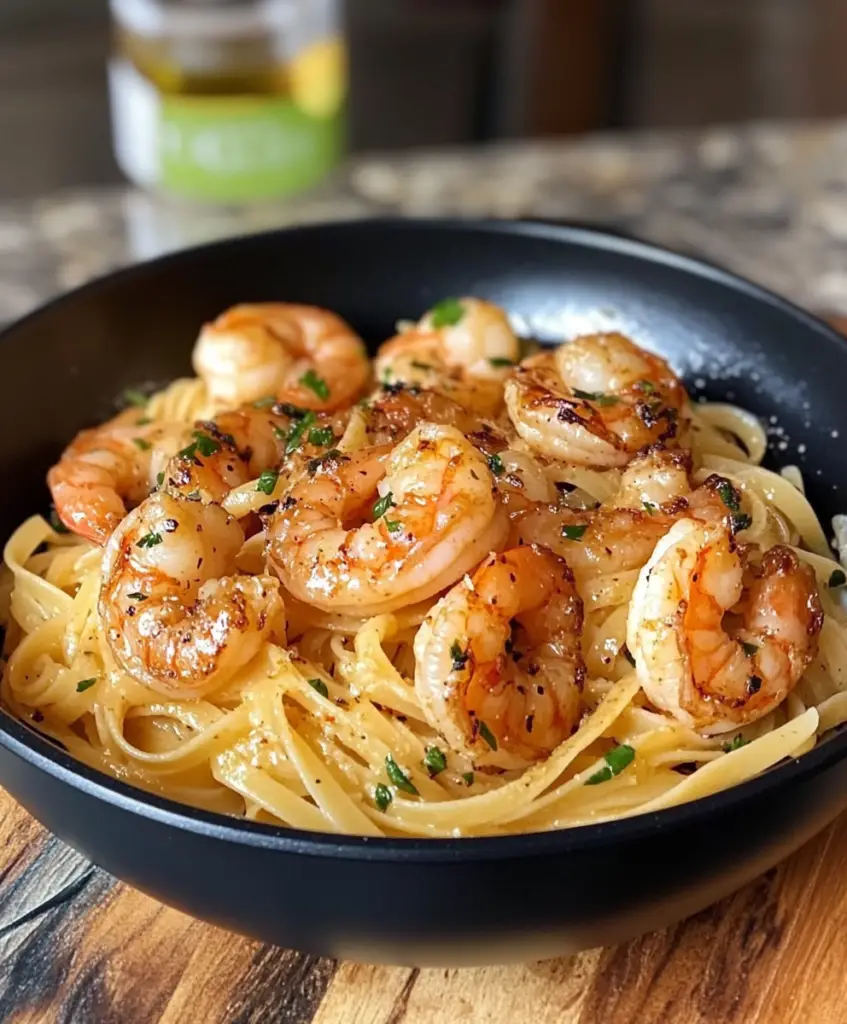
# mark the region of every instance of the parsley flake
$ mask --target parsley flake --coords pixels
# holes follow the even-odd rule
[[[731,529],[733,533],[737,533],[747,529],[751,526],[752,522],[751,516],[744,514],[739,514],[731,516]]]
[[[308,680],[309,685],[324,698],[328,698],[328,689],[325,683],[321,679],[313,678]]]
[[[402,529],[402,525],[400,521],[384,519],[385,525],[388,531],[393,534],[398,532]]]
[[[479,720],[479,734],[481,737],[492,750],[496,751],[498,748],[498,744],[496,738],[484,721]]]
[[[146,451],[150,450],[152,446],[150,442],[142,438],[133,438],[133,442],[139,450]]]
[[[137,542],[136,547],[141,548],[151,548],[162,543],[162,535],[156,532],[150,532],[146,534]]]
[[[847,582],[847,575],[840,569],[835,569],[829,577],[828,585],[830,588],[834,588],[842,586]]]
[[[164,481],[165,473],[160,471],[157,475],[157,486],[161,487]]]
[[[148,402],[148,398],[141,390],[134,388],[126,388],[122,394],[122,399],[125,404],[140,407],[146,406]]]
[[[740,511],[740,496],[729,480],[723,479],[722,478],[716,489],[719,496],[723,502],[731,511],[736,513]]]
[[[575,388],[571,390],[573,394],[577,399],[592,401],[603,407],[613,406],[621,400],[617,397],[600,392],[587,392]]]
[[[649,501],[644,500],[642,503],[644,510],[648,515],[652,516],[656,514],[659,510],[658,506],[654,503]]]
[[[310,430],[308,437],[310,443],[319,446],[325,447],[331,444],[334,440],[334,435],[331,428],[327,427],[321,428],[314,428]]]
[[[493,474],[498,477],[502,475],[505,471],[505,467],[499,454],[494,454],[488,457],[488,466]]]
[[[474,774],[471,770],[471,772],[462,773],[462,778],[465,783],[468,787],[472,785],[474,781]]]
[[[381,783],[375,787],[374,796],[374,801],[377,808],[381,811],[385,811],[393,799],[393,795],[390,789],[385,785]]]
[[[141,592],[131,592],[127,594],[128,598],[135,601],[143,601],[147,600],[147,595]]]
[[[635,751],[633,747],[627,744],[622,744],[609,751],[604,755],[605,765],[586,780],[586,785],[594,785],[608,781],[613,777],[621,773],[634,759]]]
[[[61,521],[56,511],[55,507],[51,507],[49,517],[50,525],[56,533],[63,534],[69,533],[70,531]]]
[[[435,777],[446,769],[447,763],[445,754],[437,747],[431,746],[426,748],[425,755],[423,763],[430,777]]]
[[[419,795],[419,792],[408,776],[402,770],[390,754],[385,757],[385,766],[388,777],[393,784],[399,789],[413,795]]]
[[[76,686],[76,691],[80,693],[84,692],[93,686],[97,681],[96,677],[89,678],[79,681]]]
[[[567,539],[576,541],[581,540],[589,526],[585,525],[566,525],[562,527],[562,535]]]
[[[444,327],[457,325],[464,315],[465,309],[462,303],[456,298],[445,298],[432,307],[430,312],[432,328],[437,330]]]
[[[384,515],[390,507],[395,505],[393,498],[392,492],[389,492],[374,503],[372,510],[375,519],[378,519]]]
[[[510,367],[515,365],[514,361],[510,359],[501,357],[493,357],[488,359],[489,364],[494,368],[501,368]]]
[[[300,379],[300,383],[312,391],[317,397],[323,401],[327,400],[330,395],[330,390],[325,380],[316,374],[313,369],[309,369]]]
[[[450,649],[450,653],[452,660],[452,666],[454,671],[459,671],[463,669],[468,660],[469,656],[468,651],[463,651],[458,641],[454,641]]]
[[[430,371],[435,368],[430,364],[426,363],[416,360],[412,360],[410,365],[415,368],[424,371]]]
[[[264,470],[260,475],[256,484],[256,491],[261,492],[268,495],[272,494],[278,480],[279,474],[279,470]]]
[[[750,741],[740,734],[734,737],[727,743],[723,747],[724,752],[729,753],[742,747],[748,744]]]
[[[291,454],[298,448],[300,444],[305,431],[317,421],[314,412],[310,411],[304,414],[292,427],[288,437],[285,450],[286,454]]]
[[[655,385],[650,381],[646,379],[642,379],[636,382],[636,386],[642,391],[646,393],[653,393],[655,390]]]

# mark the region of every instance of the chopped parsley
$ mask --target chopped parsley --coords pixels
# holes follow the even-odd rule
[[[123,402],[127,405],[131,405],[137,407],[142,407],[147,405],[148,401],[148,397],[141,391],[135,388],[128,388],[123,391],[122,396]]]
[[[835,569],[829,577],[828,585],[830,588],[834,588],[842,586],[847,582],[847,576],[844,571],[840,569]]]
[[[566,525],[562,527],[562,534],[566,539],[578,541],[582,538],[588,528],[588,525]]]
[[[424,371],[430,371],[435,368],[430,364],[426,363],[416,360],[411,360],[411,366],[417,369]]]
[[[144,439],[139,437],[140,438],[133,438],[133,442],[139,450],[144,451],[150,450],[152,446],[151,443]]]
[[[731,483],[725,479],[722,478],[716,489],[719,496],[723,502],[731,511],[736,513],[740,511],[740,497],[738,493]]]
[[[608,781],[619,774],[634,760],[635,754],[634,748],[627,744],[621,744],[604,754],[605,765],[587,779],[585,785],[594,785]]]
[[[613,406],[621,400],[618,397],[605,394],[601,392],[588,392],[575,388],[573,390],[574,396],[579,399],[592,401],[603,407]]]
[[[758,649],[758,645],[751,643],[742,641],[741,646],[745,654],[748,658],[754,656]]]
[[[375,804],[380,811],[385,811],[393,799],[393,795],[390,789],[385,785],[381,783],[375,787],[374,796]]]
[[[400,521],[384,519],[387,530],[392,534],[398,532],[402,529],[402,525]]]
[[[435,777],[446,769],[447,763],[445,754],[437,747],[432,746],[426,748],[425,755],[423,763],[430,777]]]
[[[142,601],[147,600],[147,595],[141,592],[131,592],[127,594],[128,598],[135,601]]]
[[[334,440],[334,435],[330,427],[324,427],[322,428],[314,428],[310,430],[308,437],[310,443],[319,446],[325,447],[331,444]]]
[[[165,476],[164,472],[159,472],[157,475],[157,484],[160,488],[164,481]]]
[[[156,532],[148,532],[137,542],[136,546],[139,548],[151,548],[162,543],[162,535]]]
[[[390,754],[385,757],[385,764],[386,772],[390,781],[399,789],[413,795],[419,795],[419,792],[408,776],[402,770]]]
[[[501,357],[493,357],[488,359],[489,364],[494,368],[499,368],[510,367],[515,365],[514,361],[510,359]]]
[[[465,311],[463,304],[456,298],[445,298],[432,307],[431,312],[431,322],[434,329],[438,329],[449,326],[454,326],[459,323],[464,315]]]
[[[488,457],[488,466],[493,474],[498,477],[502,475],[505,471],[505,467],[499,454],[494,454]]]
[[[272,408],[276,401],[273,396],[267,396],[258,399],[251,403],[254,409],[265,410]]]
[[[316,417],[313,411],[308,411],[293,425],[288,436],[285,450],[286,454],[290,454],[296,450],[299,446],[305,431],[316,423]]]
[[[272,429],[275,439],[281,442],[285,442],[289,436],[287,431],[286,431],[277,425],[273,425]]]
[[[330,395],[330,390],[324,379],[317,375],[313,369],[309,369],[300,379],[300,383],[312,391],[317,397],[323,401],[327,400]]]
[[[135,421],[135,425],[139,426],[143,426],[148,425],[154,421],[149,417],[144,416]]]
[[[622,654],[633,668],[636,664],[634,657],[631,652],[627,644],[625,642],[618,653]]]
[[[264,470],[260,475],[256,484],[256,491],[268,495],[272,494],[278,480],[279,474],[279,470]]]
[[[644,500],[642,503],[644,510],[647,514],[651,516],[656,514],[659,510],[658,506],[654,503],[649,501]]]
[[[221,450],[221,445],[219,441],[200,431],[193,431],[194,441],[178,453],[178,457],[183,459],[192,460],[196,457],[197,453],[205,457],[209,457]]]
[[[739,734],[734,737],[727,743],[723,747],[724,752],[728,753],[741,748],[750,742],[748,739]]]
[[[374,503],[372,511],[375,519],[378,519],[384,515],[390,507],[395,505],[393,498],[392,492],[389,492]]]
[[[308,680],[309,685],[324,698],[328,698],[328,690],[326,684],[321,679],[313,678]]]
[[[56,533],[65,534],[69,533],[70,531],[61,521],[56,511],[55,507],[51,507],[49,518],[50,525]]]
[[[454,641],[450,649],[450,653],[452,660],[452,666],[454,671],[459,671],[463,669],[468,660],[469,656],[468,651],[463,651],[458,641]]]
[[[471,770],[471,772],[462,773],[462,778],[466,785],[467,786],[471,786],[474,781],[474,774]]]
[[[642,379],[636,382],[636,386],[642,391],[648,393],[653,393],[655,390],[655,385],[650,381],[646,379]]]
[[[496,738],[484,721],[479,720],[479,734],[481,737],[492,750],[496,751],[498,748],[498,744]]]
[[[740,514],[731,516],[731,529],[733,533],[738,533],[750,527],[752,523],[752,517],[746,514]]]
[[[93,686],[97,681],[96,677],[89,678],[79,681],[76,686],[76,691],[80,693],[84,692]]]

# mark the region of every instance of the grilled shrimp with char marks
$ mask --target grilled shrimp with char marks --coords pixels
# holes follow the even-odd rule
[[[193,366],[206,385],[212,398],[228,406],[235,406],[269,396],[305,409],[332,410],[351,405],[364,390],[370,377],[370,364],[364,343],[348,324],[334,313],[318,307],[285,303],[236,304],[202,329],[193,353]]]
[[[446,299],[431,310],[411,329],[384,343],[380,348],[375,361],[378,379],[389,384],[402,383],[440,391],[464,407],[484,415],[495,415],[503,405],[503,380],[519,357],[519,342],[510,325],[506,314],[500,307],[476,298]]]
[[[421,601],[441,591],[480,561],[486,552],[501,547],[508,527],[504,511],[498,506],[493,479],[483,456],[453,427],[424,423],[415,428],[399,445],[365,449],[346,457],[335,453],[292,489],[268,524],[268,556],[286,589],[304,603],[341,614],[372,615]]]
[[[140,504],[115,530],[104,552],[98,611],[113,655],[126,672],[141,683],[165,694],[197,695],[215,689],[255,656],[272,631],[284,636],[284,608],[278,581],[268,576],[237,576],[234,560],[245,538],[241,526],[217,505],[192,501],[157,491]]]
[[[659,708],[686,725],[706,734],[718,734],[755,721],[775,709],[789,694],[816,654],[823,616],[814,574],[788,547],[777,545],[766,552],[745,595],[744,590],[744,561],[730,530],[724,524],[683,518],[660,541],[641,572],[631,601],[626,640],[647,697]]]
[[[661,358],[644,350],[619,333],[588,335],[525,360],[506,382],[505,397],[509,415],[519,435],[536,451],[551,458],[600,469],[625,466],[639,450],[655,442],[676,443],[687,420],[687,395],[681,382]]]
[[[430,724],[442,734],[452,749],[468,754],[476,764],[517,769],[547,756],[577,728],[585,670],[580,644],[584,610],[565,560],[534,544],[490,555],[469,578],[459,582],[436,604],[422,625],[415,640],[415,690]]]

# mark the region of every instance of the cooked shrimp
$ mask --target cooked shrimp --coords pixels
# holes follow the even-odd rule
[[[386,384],[368,400],[366,413],[368,436],[375,445],[400,443],[420,422],[428,422],[455,427],[466,435],[483,430],[485,425],[480,416],[439,391],[401,384]]]
[[[165,468],[169,459],[187,442],[190,431],[184,425],[140,422],[136,414],[128,415],[124,413],[100,427],[80,432],[55,465],[49,470],[47,480],[58,517],[68,529],[98,544],[104,544],[126,514],[127,508],[143,500],[156,485],[158,476]]]
[[[660,540],[638,579],[629,612],[626,640],[646,695],[656,706],[681,722],[705,734],[718,734],[755,721],[775,709],[788,695],[814,657],[823,616],[814,574],[789,548],[779,545],[766,552],[743,602],[744,564],[732,534],[725,526],[683,518]],[[737,627],[723,621],[729,612],[740,619]]]
[[[266,470],[276,471],[293,451],[313,457],[319,457],[343,431],[343,416],[316,413],[283,404],[261,409],[250,405],[217,415],[213,421],[201,421],[195,424],[191,443],[179,451],[168,464],[164,476],[164,486],[173,493],[180,493],[207,502],[219,502],[234,488],[256,478]]]
[[[580,717],[580,696],[585,672],[580,643],[584,610],[566,561],[537,546],[525,546],[489,556],[470,578],[457,583],[433,608],[419,630],[414,645],[416,662],[415,689],[427,718],[453,749],[468,754],[476,764],[516,769],[543,758],[572,733]]]
[[[625,466],[639,450],[655,442],[676,443],[686,418],[687,398],[683,385],[661,358],[645,351],[620,334],[601,334],[582,337],[524,361],[505,384],[505,401],[516,431],[533,449],[546,456],[579,465],[604,468]]]
[[[369,359],[363,342],[347,323],[333,313],[318,307],[285,303],[237,304],[203,327],[193,353],[193,367],[205,383],[212,398],[230,407],[270,396],[305,409],[330,410],[350,405],[363,391],[370,377]]]
[[[505,513],[498,507],[493,480],[485,459],[455,428],[424,423],[411,432],[398,446],[365,449],[348,457],[333,455],[316,468],[316,473],[293,488],[268,525],[269,559],[288,591],[301,602],[340,614],[362,615],[375,614],[422,601],[451,585],[490,551],[502,545],[507,528]],[[369,521],[371,508],[376,521]]]
[[[478,298],[445,299],[426,314],[416,326],[383,344],[376,357],[375,367],[379,380],[390,384],[399,383],[439,390],[463,406],[486,415],[495,414],[502,406],[504,377],[519,358],[519,343],[502,308]]]
[[[254,656],[272,632],[284,630],[284,610],[278,582],[268,576],[236,576],[235,558],[245,538],[241,526],[217,505],[208,505],[155,492],[125,518],[112,535],[104,554],[99,610],[111,651],[122,667],[138,681],[160,692],[193,695],[216,688]]]

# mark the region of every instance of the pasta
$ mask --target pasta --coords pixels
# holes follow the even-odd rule
[[[0,612],[6,629],[1,697],[4,707],[87,765],[142,789],[205,810],[301,829],[372,836],[466,837],[566,828],[663,809],[732,786],[810,749],[821,734],[847,721],[847,617],[839,598],[844,578],[795,468],[777,475],[760,464],[767,447],[763,428],[752,414],[728,404],[691,406],[686,446],[692,452],[691,487],[703,486],[716,475],[736,488],[744,514],[743,545],[752,550],[783,546],[813,572],[824,617],[814,649],[797,684],[769,712],[713,732],[687,724],[648,698],[626,634],[643,566],[604,572],[580,571],[578,558],[572,561],[584,613],[580,643],[585,669],[578,720],[546,754],[504,767],[478,755],[478,739],[448,744],[415,680],[425,630],[435,622],[443,593],[469,579],[470,567],[433,592],[362,615],[340,601],[321,608],[280,571],[287,635],[264,635],[252,656],[227,677],[189,693],[145,684],[122,664],[98,605],[106,569],[101,544],[34,515],[16,530],[5,546]],[[511,477],[527,501],[565,506],[577,536],[597,504],[608,507],[622,484],[627,463],[599,448],[580,463],[540,455],[529,434],[517,431],[499,454],[487,456],[500,488]],[[307,485],[277,466],[269,492],[259,474],[229,489],[220,500],[232,518],[253,525],[237,554],[238,571],[255,576],[265,572],[268,536],[256,526],[262,508]],[[211,420],[223,410],[204,379],[185,379],[150,397],[136,412],[151,429]],[[333,436],[341,458],[361,456],[372,442],[367,409],[356,406]],[[505,532],[481,556],[507,544]],[[484,416],[492,417],[489,379]],[[414,326],[398,337],[408,346]],[[585,400],[603,406],[594,389]],[[497,356],[508,378],[507,356]],[[655,511],[646,499],[641,514]]]

